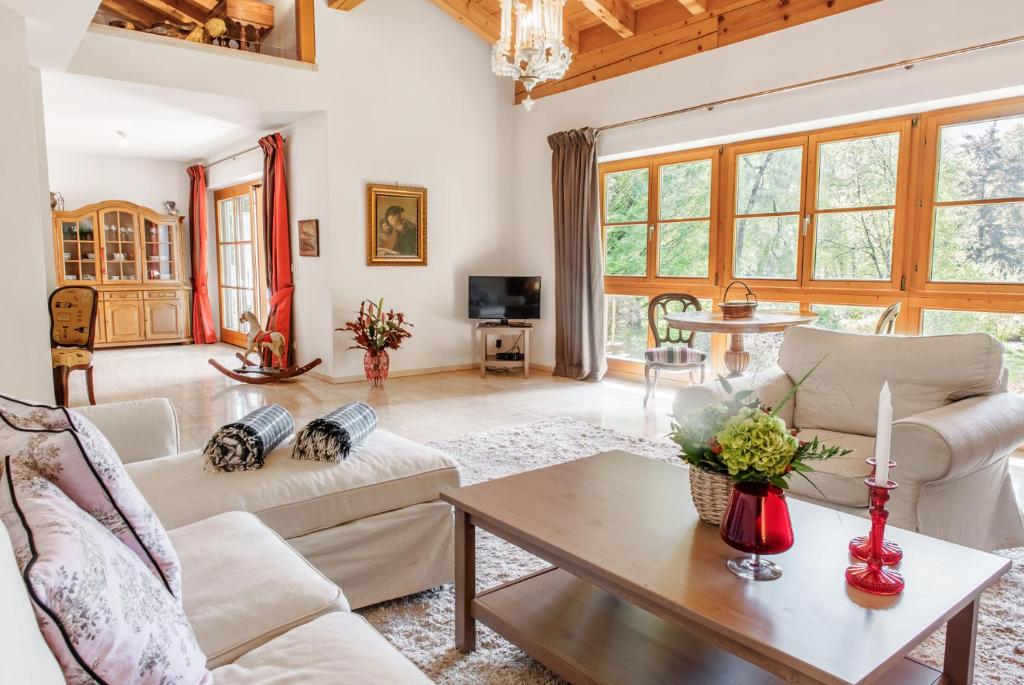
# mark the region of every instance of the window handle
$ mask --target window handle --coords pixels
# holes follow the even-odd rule
[[[804,216],[803,227],[803,235],[805,238],[808,234],[812,221],[812,214],[808,214]]]

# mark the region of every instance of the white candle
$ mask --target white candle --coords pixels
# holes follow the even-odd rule
[[[892,405],[891,394],[887,382],[883,386],[880,393],[876,434],[875,455],[876,464],[875,469],[875,484],[882,486],[886,485],[888,480],[892,423]]]

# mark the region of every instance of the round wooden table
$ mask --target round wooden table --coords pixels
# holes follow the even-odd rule
[[[667,322],[670,327],[682,330],[715,333],[725,333],[730,335],[729,346],[724,356],[725,365],[729,372],[729,377],[737,377],[743,375],[750,363],[751,357],[744,345],[744,335],[765,333],[780,332],[792,326],[810,323],[818,318],[817,313],[798,311],[776,311],[756,312],[753,317],[736,319],[725,319],[720,311],[699,310],[666,315]]]

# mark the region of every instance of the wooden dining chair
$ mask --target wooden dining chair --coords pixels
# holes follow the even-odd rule
[[[656,390],[661,371],[680,372],[688,372],[692,383],[695,373],[699,371],[701,385],[704,381],[707,356],[703,351],[694,348],[695,332],[676,329],[668,326],[663,319],[670,313],[677,313],[689,310],[702,310],[701,304],[695,296],[684,293],[665,293],[652,298],[648,308],[649,325],[655,342],[655,347],[645,351],[645,377],[646,391],[643,402],[644,408]]]
[[[893,335],[896,322],[901,311],[901,304],[897,302],[887,307],[880,316],[876,324],[875,331],[875,335]]]
[[[69,398],[68,381],[71,372],[77,370],[85,371],[89,403],[96,404],[93,381],[93,353],[98,303],[98,293],[93,287],[76,285],[61,287],[55,290],[49,298],[50,332],[51,336],[51,356],[55,397],[58,405],[66,406]]]

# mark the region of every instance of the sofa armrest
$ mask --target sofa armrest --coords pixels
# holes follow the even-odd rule
[[[72,409],[93,423],[109,440],[125,464],[179,453],[179,437],[177,420],[172,403],[166,397],[79,407]]]
[[[728,380],[734,391],[753,390],[762,402],[770,406],[776,406],[792,388],[794,384],[785,372],[776,367],[751,376],[746,376]],[[724,399],[728,395],[718,380],[704,384],[686,387],[677,392],[673,407],[673,415],[677,421],[710,403]],[[788,425],[792,426],[794,405],[791,401],[779,414]]]
[[[894,422],[892,436],[892,459],[900,463],[900,471],[905,477],[920,483],[942,480],[954,480],[986,467],[1005,457],[1024,442],[1024,398],[1008,392],[993,395],[979,396],[959,401]]]

